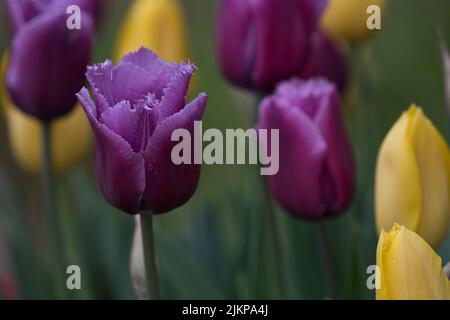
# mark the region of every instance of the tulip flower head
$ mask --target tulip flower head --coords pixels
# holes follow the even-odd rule
[[[150,211],[154,213],[164,213],[180,206],[190,199],[196,189],[200,173],[200,166],[195,164],[174,165],[171,159],[171,151],[176,142],[171,142],[171,135],[174,129],[183,128],[193,134],[194,121],[201,120],[207,101],[207,95],[202,93],[189,104],[185,105],[185,96],[195,67],[189,63],[173,63],[167,64],[148,49],[142,48],[137,51],[126,55],[116,67],[109,61],[88,68],[87,75],[94,97],[94,102],[84,87],[77,96],[90,121],[95,136],[95,173],[102,192],[108,202],[122,211],[133,214],[143,211]]]
[[[297,217],[314,220],[335,216],[343,211],[351,201],[354,190],[355,176],[355,167],[352,149],[341,115],[340,95],[335,85],[323,79],[314,79],[307,81],[294,79],[280,84],[273,95],[263,100],[260,107],[259,122],[259,128],[266,129],[279,129],[280,142],[279,169],[277,174],[269,177],[269,182],[272,193],[282,207],[289,213]]]
[[[369,17],[368,8],[373,5],[377,6],[380,10],[381,14],[381,21],[384,21],[385,5],[385,0],[330,0],[328,5],[323,15],[322,15],[320,23],[321,27],[328,35],[344,39],[352,43],[356,43],[369,38],[377,33],[378,29],[368,29],[367,22]]]
[[[418,235],[404,226],[395,224],[388,233],[383,230],[380,235],[377,250],[377,266],[379,267],[380,285],[376,292],[376,298],[380,300],[450,300],[450,282],[447,277],[443,272],[441,259],[427,243]]]
[[[382,229],[389,229],[396,223],[403,225],[418,234],[433,247],[437,247],[444,239],[447,234],[450,220],[450,159],[448,146],[443,138],[418,106],[412,105],[393,126],[385,138],[379,151],[376,170],[375,199],[377,228],[380,233]]]
[[[72,30],[68,29],[66,8],[60,0],[8,0],[8,6],[14,35],[10,52],[10,59],[6,82],[11,97],[15,105],[26,113],[45,121],[67,114],[74,106],[76,101],[75,93],[82,87],[84,80],[84,71],[90,58],[93,36],[93,23],[89,11],[82,11],[81,28]],[[80,3],[80,9],[86,1],[79,1],[72,0],[72,4]]]
[[[315,29],[318,20],[328,0],[263,0],[259,1],[247,0],[222,0],[220,5],[216,28],[216,47],[219,66],[225,77],[234,84],[241,87],[263,91],[272,90],[279,81],[291,78],[298,73],[307,55],[309,44],[309,39]]]
[[[38,173],[42,168],[42,141],[40,131],[40,124],[38,120],[22,111],[13,104],[5,87],[5,79],[8,59],[8,55],[4,53],[0,74],[0,101],[2,105],[6,120],[6,127],[8,135],[8,140],[14,157],[20,167],[30,173]],[[70,113],[55,120],[51,125],[52,150],[54,169],[55,173],[62,173],[77,165],[87,155],[92,139],[89,123],[79,103]]]

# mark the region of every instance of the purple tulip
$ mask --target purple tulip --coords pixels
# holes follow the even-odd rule
[[[279,149],[279,170],[277,174],[269,177],[269,182],[272,193],[279,203],[286,211],[295,216],[307,219],[319,219],[337,215],[344,210],[351,200],[354,191],[355,177],[355,165],[351,145],[341,115],[340,97],[335,85],[323,79],[314,79],[307,81],[295,79],[280,84],[273,95],[263,100],[260,111],[259,128],[264,129],[279,129],[280,144]]]
[[[318,77],[322,77],[335,83],[341,92],[344,90],[347,82],[347,61],[342,48],[334,41],[326,36],[323,32],[316,31],[311,39],[311,48],[305,63],[299,75],[301,78],[306,79]]]
[[[79,91],[84,82],[84,74],[86,66],[89,63],[93,39],[93,25],[91,16],[88,12],[82,11],[81,29],[68,30],[67,25],[67,19],[66,6],[62,6],[60,0],[9,0],[8,5],[14,36],[10,50],[9,65],[6,81],[6,85],[15,104],[25,112],[45,121],[67,114],[74,106],[76,101],[75,93]],[[81,0],[72,0],[72,4],[80,3],[80,8],[84,8]]]
[[[280,80],[286,79],[298,74],[308,52],[309,38],[315,29],[318,19],[328,3],[327,0],[222,0],[216,28],[216,43],[219,67],[227,79],[236,85],[246,88],[267,91],[273,89]]]
[[[154,213],[164,213],[182,205],[191,198],[197,186],[200,173],[200,165],[188,164],[175,165],[171,159],[171,150],[178,143],[171,141],[171,134],[176,129],[187,129],[193,136],[194,122],[201,120],[207,101],[207,95],[202,93],[190,103],[185,106],[185,98],[191,77],[196,67],[191,64],[166,64],[150,51],[142,47],[139,51],[126,55],[116,67],[109,61],[88,68],[87,77],[93,92],[94,102],[84,87],[77,96],[90,121],[96,141],[95,164],[96,176],[103,194],[109,203],[127,213],[135,214],[141,211],[150,211]]]

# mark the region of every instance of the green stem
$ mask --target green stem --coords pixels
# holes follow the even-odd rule
[[[47,236],[48,245],[48,250],[50,250],[50,263],[55,281],[55,290],[58,296],[62,297],[63,287],[65,285],[64,278],[64,248],[61,233],[58,213],[55,198],[55,185],[53,171],[51,137],[51,122],[45,121],[42,124],[42,144],[43,148],[42,152],[43,178],[43,186],[44,200],[46,212],[46,224],[45,229]]]
[[[140,213],[141,231],[143,245],[142,248],[143,248],[144,262],[146,275],[146,279],[148,298],[151,300],[159,300],[158,278],[156,264],[154,243],[153,226],[153,214],[148,212]]]
[[[266,202],[266,209],[267,214],[266,219],[266,224],[269,233],[268,238],[273,254],[273,265],[277,284],[276,288],[277,288],[279,297],[282,299],[286,291],[285,290],[283,274],[283,262],[281,254],[281,250],[280,239],[278,234],[277,223],[275,212],[267,179],[263,176],[263,183],[264,195]]]
[[[325,225],[323,222],[317,222],[317,231],[319,242],[323,268],[325,284],[328,292],[329,298],[334,299],[339,299],[338,290],[337,290],[335,273],[334,272],[333,260],[332,256],[330,243]]]

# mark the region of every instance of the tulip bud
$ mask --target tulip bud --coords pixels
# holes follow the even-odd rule
[[[135,0],[132,4],[121,28],[117,42],[116,57],[117,62],[123,56],[129,52],[137,50],[143,46],[150,49],[160,57],[169,62],[180,62],[187,59],[187,49],[185,29],[186,28],[182,10],[177,0]]]
[[[345,209],[351,200],[354,191],[355,173],[354,157],[351,146],[341,115],[340,96],[335,85],[323,79],[315,79],[307,81],[295,79],[280,84],[273,95],[263,100],[260,108],[259,129],[279,129],[279,170],[277,174],[269,177],[269,182],[272,193],[282,207],[291,214],[297,217],[315,220],[337,215]]]
[[[104,196],[112,205],[125,212],[135,214],[141,211],[150,211],[154,213],[164,213],[180,206],[190,199],[197,186],[200,173],[200,165],[194,163],[175,165],[171,158],[172,149],[177,143],[170,138],[174,129],[186,129],[193,137],[194,121],[200,121],[207,103],[207,95],[202,93],[186,106],[185,98],[191,76],[196,68],[191,64],[167,64],[153,53],[142,47],[139,51],[126,55],[116,67],[109,61],[88,68],[87,77],[92,88],[95,102],[91,99],[88,89],[83,88],[77,96],[89,119],[96,140],[95,167],[96,176]]]
[[[11,97],[15,105],[27,113],[44,121],[50,120],[68,113],[74,107],[76,100],[75,94],[82,87],[84,80],[83,74],[90,58],[93,36],[92,20],[90,14],[84,14],[81,20],[81,29],[70,30],[67,26],[67,15],[65,6],[56,5],[53,1],[9,0],[8,4],[10,9],[12,24],[15,31],[10,52],[10,60],[6,82]]]
[[[13,104],[4,86],[4,78],[6,70],[7,60],[7,55],[5,54],[2,60],[2,65],[0,75],[0,97],[5,115],[9,142],[13,155],[20,167],[31,173],[39,173],[42,167],[42,136],[39,121],[24,113]],[[66,171],[78,164],[87,154],[92,139],[90,131],[89,123],[80,105],[69,113],[69,114],[57,119],[51,123],[51,140],[54,169],[55,173],[61,173]]]
[[[379,268],[380,286],[376,291],[376,299],[381,300],[446,300],[450,299],[450,282],[447,278],[442,269],[442,260],[425,241],[418,235],[405,227],[395,224],[389,233],[381,232],[377,248],[377,265]]]
[[[323,10],[327,4],[327,0],[263,0],[259,1],[243,0],[222,0],[219,11],[216,29],[216,43],[218,62],[222,72],[227,79],[234,84],[245,88],[266,91],[272,90],[279,81],[289,78],[299,73],[308,51],[309,39]]]
[[[381,21],[384,21],[384,16],[385,0],[331,0],[322,17],[320,23],[322,28],[327,34],[344,39],[352,43],[359,42],[372,36],[379,30],[375,29],[369,29],[367,24],[370,14],[368,11],[369,6],[374,5],[379,6],[381,13]]]
[[[303,68],[299,75],[302,79],[307,79],[315,77],[322,77],[336,84],[341,92],[344,91],[347,81],[347,61],[343,49],[340,44],[333,40],[328,38],[323,32],[316,31],[311,39],[311,48]]]
[[[375,196],[376,216],[376,222],[379,233],[383,229],[390,229],[394,223],[398,223],[417,233],[433,247],[437,247],[444,239],[447,233],[450,219],[450,163],[448,146],[441,135],[418,106],[412,105],[393,126],[385,138],[379,151],[376,170]]]

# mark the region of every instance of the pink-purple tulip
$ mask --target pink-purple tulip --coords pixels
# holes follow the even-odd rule
[[[171,158],[171,151],[177,142],[171,141],[171,134],[176,129],[187,129],[193,136],[194,122],[201,120],[207,101],[207,95],[202,93],[186,106],[185,99],[191,77],[195,69],[191,63],[167,64],[146,48],[142,48],[136,52],[126,55],[116,67],[109,61],[88,68],[87,77],[92,89],[94,102],[91,98],[87,89],[83,88],[77,96],[89,119],[95,136],[95,173],[103,195],[110,204],[127,213],[135,214],[141,211],[149,211],[153,213],[164,213],[182,205],[191,198],[197,186],[200,173],[200,164],[185,164],[175,165]]]
[[[42,120],[50,120],[67,113],[74,107],[76,100],[75,95],[83,85],[85,69],[90,60],[94,29],[90,9],[93,3],[86,0],[61,1],[57,0],[8,0],[8,6],[13,35],[9,58],[9,64],[6,81],[6,85],[15,104],[25,112]],[[82,11],[81,20],[81,29],[68,29],[67,20],[69,16],[66,11],[67,7],[63,3],[79,4]]]
[[[341,92],[344,90],[347,82],[347,64],[346,57],[341,47],[333,40],[328,37],[321,31],[317,30],[311,38],[311,47],[305,64],[299,74],[300,78],[306,79],[318,77],[322,77],[335,83]]]
[[[297,217],[314,220],[335,216],[343,211],[351,201],[354,190],[355,178],[355,167],[352,149],[341,115],[340,95],[335,85],[323,79],[313,79],[306,81],[298,79],[293,79],[279,85],[273,95],[263,100],[260,109],[259,122],[258,127],[262,129],[279,129],[279,170],[277,174],[269,177],[269,184],[272,193],[281,206],[289,213]]]
[[[237,86],[264,91],[272,90],[280,80],[287,79],[299,73],[308,52],[310,38],[316,27],[317,21],[327,4],[328,0],[221,0],[216,28],[216,46],[219,65],[224,76]]]

